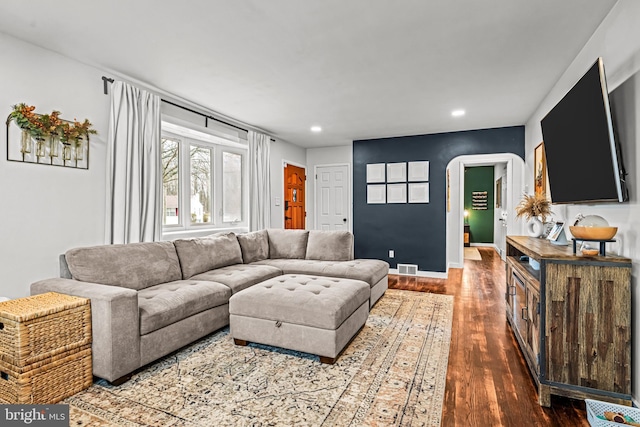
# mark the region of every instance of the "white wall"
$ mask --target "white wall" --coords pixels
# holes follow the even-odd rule
[[[630,193],[630,201],[623,204],[612,203],[606,204],[554,206],[553,210],[571,222],[577,213],[602,215],[613,226],[619,227],[616,244],[608,244],[607,249],[632,259],[632,325],[638,325],[638,307],[640,307],[640,292],[638,292],[638,280],[640,255],[640,175],[637,171],[640,166],[640,152],[637,148],[640,142],[640,24],[640,3],[636,0],[620,0],[605,19],[582,50],[551,91],[543,100],[537,110],[526,125],[526,141],[527,182],[529,189],[533,189],[533,174],[532,169],[534,148],[542,139],[540,121],[589,68],[598,56],[603,57],[614,115],[614,123],[618,132],[626,168],[629,173],[627,180]],[[635,400],[638,401],[640,382],[640,328],[634,326],[632,340],[632,392]]]
[[[91,137],[89,170],[83,170],[6,161],[6,131],[0,132],[0,196],[0,258],[2,277],[0,281],[0,295],[13,298],[28,296],[30,282],[59,275],[58,255],[75,246],[103,244],[104,240],[106,173],[106,144],[109,103],[109,97],[103,94],[101,71],[0,33],[0,56],[3,62],[0,83],[0,117],[7,117],[11,110],[11,106],[21,102],[36,106],[36,113],[48,113],[55,109],[62,112],[61,118],[69,120],[88,118],[99,133]]]
[[[271,168],[270,172],[271,176],[271,228],[284,228],[284,163],[288,162],[296,166],[302,167],[306,167],[306,149],[300,147],[283,141],[276,140],[271,142]],[[307,201],[308,204],[309,189],[312,185],[312,181],[307,179],[306,187]],[[276,206],[276,198],[278,198],[280,203]],[[306,172],[308,178],[310,173],[308,169]]]
[[[110,96],[104,95],[102,78],[104,71],[85,65],[53,52],[0,33],[0,56],[4,61],[0,90],[0,116],[8,117],[12,105],[22,102],[36,106],[36,113],[46,113],[55,109],[62,112],[61,118],[71,120],[88,118],[99,133],[91,137],[89,171],[6,161],[6,131],[1,131],[0,148],[0,239],[0,263],[2,274],[0,285],[0,296],[14,298],[28,296],[31,282],[59,275],[58,255],[74,247],[103,244],[106,203],[106,144],[109,115]],[[283,198],[283,160],[304,166],[306,162],[306,149],[277,140],[271,147],[272,201],[272,227],[284,227],[282,206],[274,206],[273,201],[276,196]]]
[[[315,229],[315,167],[321,165],[349,164],[349,177],[351,185],[351,197],[349,211],[350,220],[348,229],[353,230],[353,199],[352,178],[353,168],[352,156],[353,152],[352,145],[345,146],[338,146],[319,148],[310,148],[306,150],[306,158],[308,182],[306,207],[307,211],[307,229]]]

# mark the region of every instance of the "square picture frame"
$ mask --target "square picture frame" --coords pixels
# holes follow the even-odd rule
[[[425,181],[429,181],[429,161],[417,161],[413,162],[408,162],[408,182]]]
[[[366,183],[385,183],[385,163],[379,163],[377,164],[366,164]]]
[[[408,184],[408,203],[429,203],[429,185],[428,181],[423,183],[412,183]]]
[[[386,204],[386,185],[367,185],[367,204]]]
[[[396,203],[407,203],[407,184],[387,184],[387,203],[393,204]]]
[[[406,182],[407,178],[407,165],[405,161],[400,163],[387,163],[387,183]]]

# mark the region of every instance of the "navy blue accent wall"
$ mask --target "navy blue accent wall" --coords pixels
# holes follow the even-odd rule
[[[355,240],[354,249],[356,258],[372,258],[386,260],[395,268],[397,263],[417,264],[421,271],[446,272],[446,167],[451,160],[462,155],[502,153],[512,153],[524,158],[525,135],[523,126],[413,136],[353,141],[353,167],[354,217],[353,228]],[[366,165],[372,163],[389,163],[411,161],[429,161],[430,202],[426,204],[367,204],[366,189]],[[394,259],[387,258],[389,249],[396,251]]]

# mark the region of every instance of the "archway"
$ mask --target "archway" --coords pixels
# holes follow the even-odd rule
[[[522,234],[522,226],[515,218],[515,207],[524,191],[524,177],[525,165],[523,159],[513,153],[504,153],[500,154],[464,155],[452,159],[447,166],[448,182],[449,187],[447,191],[448,196],[446,226],[447,269],[452,268],[462,268],[464,264],[464,246],[463,242],[464,224],[464,201],[463,197],[464,187],[464,173],[465,167],[474,166],[487,166],[501,164],[506,164],[506,180],[501,184],[506,187],[505,196],[501,208],[506,214],[506,234]],[[504,259],[504,253],[501,254]]]

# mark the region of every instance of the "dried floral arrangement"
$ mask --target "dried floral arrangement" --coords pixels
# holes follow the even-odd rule
[[[97,134],[96,130],[92,129],[92,125],[87,118],[82,123],[75,120],[72,124],[62,121],[59,117],[60,111],[53,111],[49,114],[40,114],[34,113],[35,106],[31,106],[24,103],[20,103],[12,106],[13,110],[10,114],[7,120],[7,125],[12,119],[23,130],[29,133],[33,138],[42,139],[50,135],[57,135],[63,143],[72,142],[90,134]]]
[[[527,220],[538,216],[542,222],[545,223],[547,218],[552,215],[551,206],[551,202],[544,193],[538,193],[533,195],[528,195],[524,194],[522,199],[515,209],[517,218],[522,216]]]

